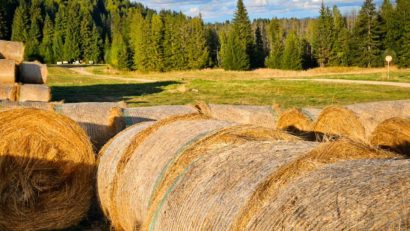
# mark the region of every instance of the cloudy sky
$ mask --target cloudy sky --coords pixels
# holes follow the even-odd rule
[[[186,14],[192,16],[197,16],[200,12],[206,22],[219,22],[231,19],[235,10],[236,0],[140,0],[140,2],[149,7],[157,10],[164,9],[171,9],[177,11],[181,11]],[[284,17],[296,17],[300,18],[317,16],[322,0],[243,0],[248,10],[251,19],[256,18],[272,18],[273,16],[281,18]],[[342,12],[348,12],[354,9],[359,9],[364,0],[324,0],[325,4],[331,6],[335,5],[339,6]],[[376,0],[376,2],[380,2],[382,0]]]

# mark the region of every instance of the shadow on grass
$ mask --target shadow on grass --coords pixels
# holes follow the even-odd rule
[[[97,85],[77,86],[56,86],[52,87],[52,101],[61,101],[63,100],[68,103],[83,102],[116,102],[124,100],[128,100],[138,96],[160,93],[165,90],[162,88],[171,85],[179,84],[182,82],[172,81],[160,81],[162,82],[146,83],[138,83],[116,84],[101,84]]]

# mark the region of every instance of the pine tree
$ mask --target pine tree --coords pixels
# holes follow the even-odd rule
[[[29,12],[28,7],[24,0],[19,1],[19,5],[16,10],[14,15],[12,29],[12,35],[11,40],[16,41],[26,42],[28,38],[28,32],[30,27]]]
[[[407,0],[397,0],[397,16],[400,20],[398,24],[401,31],[396,33],[400,35],[397,46],[399,50],[398,54],[399,56],[399,66],[402,67],[410,67],[410,42],[409,44],[410,38],[410,2]]]
[[[249,70],[251,67],[251,58],[254,54],[254,42],[251,25],[246,8],[245,7],[242,0],[238,0],[237,4],[237,8],[233,22],[232,28],[229,34],[227,43],[227,47],[225,55],[223,59],[223,66],[225,70]]]
[[[81,38],[81,45],[82,57],[86,62],[89,61],[98,62],[99,60],[100,52],[101,40],[98,32],[90,14],[88,12],[84,12],[83,14],[80,32]]]
[[[2,1],[4,1],[5,0],[0,0],[0,39],[7,39],[9,31],[8,33],[8,29],[7,14],[6,11],[6,3]]]
[[[207,28],[206,31],[206,43],[208,47],[209,54],[209,58],[208,65],[211,67],[215,67],[219,65],[218,59],[219,53],[219,51],[221,44],[219,40],[217,30],[212,28]]]
[[[317,30],[314,36],[315,36],[313,47],[315,54],[320,66],[324,67],[328,65],[331,57],[332,47],[334,39],[333,22],[333,18],[332,13],[329,8],[322,3],[320,11],[320,16],[317,23]]]
[[[67,25],[65,33],[66,37],[65,38],[63,50],[65,60],[70,61],[78,60],[80,58],[81,54],[80,42],[81,38],[80,29],[79,31],[80,25],[80,16],[79,14],[80,8],[77,2],[71,2],[68,6],[67,17]]]
[[[40,48],[40,53],[46,63],[53,63],[54,61],[53,42],[53,37],[54,33],[53,24],[49,16],[50,15],[46,15],[43,30],[43,37],[42,42]]]
[[[201,69],[207,66],[209,58],[209,54],[206,37],[206,31],[203,22],[201,18],[194,18],[190,20],[190,33],[187,52],[188,58],[188,65],[190,69]]]
[[[282,62],[282,67],[283,69],[294,70],[301,70],[303,66],[302,65],[302,47],[300,42],[295,32],[291,31],[286,38],[284,52]]]
[[[381,29],[383,36],[383,46],[385,50],[389,52],[394,52],[396,49],[397,51],[396,42],[399,38],[396,33],[397,29],[398,31],[395,15],[395,11],[392,4],[389,0],[384,0],[380,10],[380,15],[382,20]]]
[[[272,19],[270,23],[269,29],[270,31],[270,52],[268,57],[266,60],[266,66],[270,68],[276,69],[280,69],[282,66],[282,59],[284,47],[283,42],[283,30],[276,19]]]
[[[52,47],[54,56],[54,60],[60,62],[64,61],[68,61],[69,60],[65,60],[64,55],[63,48],[64,50],[64,43],[66,32],[66,25],[67,27],[66,20],[66,8],[64,5],[60,5],[56,15],[54,28],[53,41],[53,45]]]
[[[255,48],[253,60],[253,65],[251,65],[255,68],[259,68],[264,67],[264,63],[266,56],[265,51],[264,44],[260,27],[258,25],[255,31]]]
[[[131,15],[133,23],[130,23],[130,44],[134,54],[134,59],[133,57],[134,64],[134,68],[141,71],[145,71],[147,54],[146,56],[147,46],[147,27],[146,22],[140,10],[134,10]]]
[[[380,22],[381,18],[377,14],[374,2],[371,0],[366,0],[359,13],[358,20],[356,24],[353,32],[354,37],[353,46],[354,46],[353,53],[354,63],[360,66],[369,67],[375,67],[379,66],[383,64],[383,58],[381,54],[381,49],[382,43],[381,39]]]
[[[350,34],[346,26],[346,22],[340,11],[337,6],[334,6],[333,11],[334,38],[331,51],[331,55],[329,63],[334,66],[349,66],[349,59],[348,59],[350,51],[349,42]]]
[[[28,60],[36,60],[41,59],[40,50],[41,39],[42,33],[41,26],[43,21],[41,13],[41,8],[40,1],[38,0],[33,0],[29,11],[30,13],[30,28],[28,34],[28,38],[29,38],[26,42],[26,44],[25,55]]]

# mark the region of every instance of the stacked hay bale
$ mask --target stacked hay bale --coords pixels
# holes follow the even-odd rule
[[[63,116],[50,111],[34,109],[15,109],[0,112],[0,218],[0,230],[18,231],[23,230],[54,230],[67,228],[77,224],[87,214],[94,191],[95,158],[90,141],[82,129],[72,120]]]
[[[316,120],[319,116],[321,110],[313,108],[292,108],[281,113],[277,121],[276,129],[287,131],[293,134],[303,136],[313,131],[313,125]]]
[[[47,81],[47,76],[48,74],[46,65],[36,62],[23,62],[24,56],[24,44],[20,42],[15,42],[0,40],[0,57],[5,58],[0,60],[0,100],[4,100],[25,102],[29,101],[48,102],[51,100],[51,92],[49,87],[45,85]]]
[[[402,206],[410,206],[410,198],[403,190],[410,190],[410,184],[399,184],[392,177],[400,174],[401,170],[396,172],[395,167],[406,163],[395,159],[398,155],[371,148],[360,143],[345,139],[320,145],[314,142],[306,142],[288,134],[252,125],[245,125],[217,120],[201,114],[191,114],[168,118],[157,122],[149,121],[132,126],[115,137],[100,152],[97,180],[98,194],[104,212],[116,230],[242,230],[253,225],[273,221],[266,209],[290,187],[294,184],[316,172],[326,172],[327,167],[350,161],[355,161],[375,159],[376,167],[372,165],[368,169],[376,169],[379,164],[393,173],[389,175],[374,174],[383,177],[380,181],[401,189],[398,194],[407,200]],[[378,209],[389,209],[396,218],[406,218],[407,214],[395,214],[400,210],[390,206],[384,198],[378,198]],[[334,187],[340,193],[346,193],[353,187],[364,191],[369,185],[361,187],[355,176],[346,175],[347,180],[354,182],[352,187]],[[372,213],[363,214],[370,223],[373,216],[380,225],[385,224]],[[345,227],[350,228],[350,220],[339,220]],[[327,179],[321,181],[325,188],[332,186]],[[394,159],[391,165],[384,164],[385,159]],[[318,221],[328,216],[324,215],[312,217]],[[343,213],[352,213],[347,207],[343,207]],[[328,200],[323,202],[323,208],[327,208],[325,203],[334,203]],[[410,224],[401,226],[409,228]],[[304,196],[298,193],[297,198]],[[361,205],[365,210],[367,205]]]

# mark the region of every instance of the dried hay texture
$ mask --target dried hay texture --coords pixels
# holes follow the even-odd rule
[[[326,143],[300,157],[296,160],[282,166],[265,179],[254,191],[253,195],[249,197],[246,205],[240,208],[241,212],[236,218],[232,230],[249,230],[253,223],[257,223],[263,218],[266,211],[264,208],[270,203],[274,203],[281,191],[292,185],[295,180],[324,167],[328,165],[343,161],[369,159],[380,159],[397,158],[399,155],[374,149],[362,143],[357,142],[345,139],[338,140],[340,141]]]
[[[371,145],[377,146],[381,148],[390,150],[410,157],[410,116],[408,119],[402,118],[392,118],[385,121],[379,124],[376,128],[371,136],[370,141]]]
[[[28,102],[32,101],[41,102],[49,102],[51,99],[51,90],[48,86],[44,85],[34,84],[25,84],[23,85],[19,85],[18,96],[18,101],[23,102]]]
[[[273,172],[283,165],[294,160],[298,157],[313,149],[318,143],[299,141],[248,141],[235,145],[230,144],[213,146],[196,157],[186,164],[180,167],[184,167],[177,176],[168,185],[165,192],[157,199],[158,203],[152,204],[152,216],[148,216],[141,230],[229,230],[241,207],[245,206],[248,199],[260,183]]]
[[[32,108],[46,110],[50,111],[54,111],[54,107],[61,104],[62,103],[57,102],[53,102],[49,103],[45,102],[22,102],[4,101],[0,101],[0,111],[23,108]]]
[[[266,106],[259,106],[237,105],[220,105],[208,104],[201,102],[195,106],[200,112],[212,118],[241,124],[251,124],[271,128],[276,128],[276,123],[277,113],[274,107]]]
[[[18,86],[17,84],[0,84],[0,100],[16,101],[17,100],[17,96]]]
[[[16,81],[16,65],[14,61],[12,60],[0,59],[0,84],[14,84]]]
[[[330,135],[337,135],[346,136],[364,141],[368,140],[371,134],[379,123],[383,122],[383,121],[393,117],[401,117],[405,118],[410,116],[410,100],[402,100],[400,101],[387,101],[370,103],[356,104],[344,107],[336,107],[334,106],[326,108],[321,114],[314,128],[315,131]]]
[[[244,230],[376,230],[410,230],[410,160],[359,160],[342,162],[328,166],[296,180],[287,188],[280,192],[278,196],[270,200],[268,205],[255,216],[259,219],[254,219]]]
[[[155,121],[164,119],[168,117],[181,115],[192,114],[198,111],[193,107],[189,106],[177,105],[172,106],[156,106],[148,107],[126,108],[123,110],[123,114],[126,125],[128,127],[138,123],[149,121]]]
[[[122,109],[127,106],[122,102],[117,103],[69,103],[55,106],[56,113],[57,112],[64,115],[76,121],[86,132],[90,138],[94,146],[94,149],[97,151],[110,139],[125,128],[125,124],[122,115]]]
[[[53,230],[66,228],[76,224],[85,216],[89,208],[94,190],[93,179],[95,172],[95,156],[90,142],[83,130],[73,121],[61,115],[48,111],[33,109],[17,109],[0,112],[0,173],[1,177],[0,186],[0,230]]]
[[[318,117],[320,113],[320,109],[306,108],[298,109],[300,108],[293,108],[295,109],[290,109],[280,114],[277,123],[277,129],[288,131],[294,133],[299,133],[310,132],[312,131],[313,123]]]
[[[34,84],[46,84],[47,82],[48,72],[47,65],[36,62],[24,62],[19,65],[19,81],[23,83]]]
[[[2,58],[12,60],[16,62],[18,64],[24,61],[24,54],[25,48],[23,43],[22,42],[18,42],[10,41],[0,40],[0,58]]]

